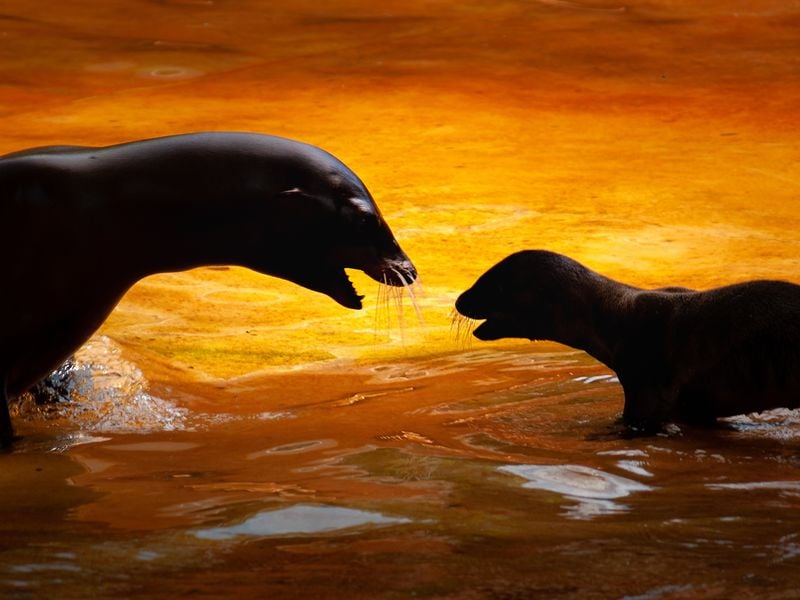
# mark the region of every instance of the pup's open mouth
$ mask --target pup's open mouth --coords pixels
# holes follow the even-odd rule
[[[485,341],[490,341],[508,337],[521,337],[515,333],[514,319],[508,316],[498,312],[490,312],[474,305],[479,304],[478,299],[466,292],[460,296],[456,302],[456,310],[462,315],[470,319],[483,321],[473,330],[472,335],[478,339]]]
[[[500,331],[503,329],[501,321],[487,319],[476,328],[473,331],[473,336],[483,341],[487,341],[496,340],[506,336]]]
[[[532,339],[522,333],[519,322],[511,316],[502,314],[492,314],[487,317],[483,316],[485,320],[476,327],[473,331],[473,335],[477,338],[483,341],[488,341],[497,340],[503,338],[513,338]]]

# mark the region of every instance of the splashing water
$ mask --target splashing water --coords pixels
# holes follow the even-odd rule
[[[121,356],[121,348],[104,335],[92,339],[69,360],[30,392],[23,394],[10,407],[13,415],[31,419],[51,420],[64,419],[74,422],[86,431],[101,432],[150,431],[161,430],[168,431],[185,428],[187,411],[148,393],[148,382],[139,368]]]

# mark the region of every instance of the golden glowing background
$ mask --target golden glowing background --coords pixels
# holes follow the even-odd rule
[[[203,375],[229,377],[278,366],[342,357],[404,356],[455,349],[449,329],[452,301],[486,268],[513,250],[542,247],[566,253],[613,277],[644,286],[676,284],[705,287],[756,277],[797,278],[800,166],[797,137],[800,66],[799,16],[779,2],[641,2],[631,6],[607,2],[431,2],[237,2],[236,6],[204,0],[98,3],[88,0],[60,8],[49,3],[17,3],[0,19],[2,42],[0,60],[0,151],[62,143],[97,145],[197,130],[249,130],[291,137],[322,146],[340,157],[365,180],[400,242],[419,268],[424,288],[424,327],[408,309],[401,332],[393,308],[376,313],[376,284],[357,275],[356,284],[367,295],[366,310],[354,314],[311,292],[241,270],[196,272],[152,277],[134,288],[102,330],[117,341]]]
[[[406,298],[401,327],[395,306],[378,302],[377,284],[357,272],[352,277],[366,298],[364,311],[348,311],[322,295],[240,269],[204,269],[149,278],[133,287],[101,330],[94,368],[77,372],[100,391],[50,408],[18,406],[13,422],[22,439],[0,461],[0,597],[410,598],[786,598],[800,588],[797,410],[744,420],[728,429],[686,429],[668,436],[625,439],[613,427],[622,407],[622,390],[606,367],[558,345],[509,342],[463,346],[451,331],[452,302],[487,267],[519,248],[546,248],[567,254],[612,277],[641,286],[683,285],[702,288],[764,276],[800,282],[800,142],[800,5],[782,0],[102,0],[4,0],[0,11],[0,153],[50,143],[100,145],[198,130],[245,130],[287,136],[326,148],[360,174],[422,277],[421,324]],[[395,522],[276,534],[267,525],[285,511],[308,505],[328,516],[344,508]],[[510,475],[507,468],[528,469],[529,477]],[[219,530],[233,538],[203,538]]]

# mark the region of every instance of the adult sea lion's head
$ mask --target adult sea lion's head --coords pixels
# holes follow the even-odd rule
[[[473,286],[461,294],[456,302],[456,310],[465,317],[483,321],[472,333],[480,340],[494,340],[502,338],[521,338],[533,340],[559,340],[570,325],[569,313],[581,299],[573,293],[578,288],[579,279],[587,270],[578,263],[562,255],[542,250],[525,250],[508,256],[479,277]]]
[[[417,271],[396,240],[366,186],[347,166],[333,156],[316,147],[284,140],[287,146],[277,172],[272,173],[271,181],[280,180],[280,187],[270,186],[274,197],[268,206],[270,250],[262,253],[258,270],[289,280],[302,286],[325,294],[347,308],[361,309],[363,297],[357,293],[345,272],[346,268],[361,270],[378,282],[392,286],[406,286],[417,279]]]

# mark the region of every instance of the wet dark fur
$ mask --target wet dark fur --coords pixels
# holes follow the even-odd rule
[[[101,148],[62,146],[30,149],[0,157],[0,253],[3,281],[0,302],[0,443],[7,446],[13,437],[6,401],[27,389],[66,359],[98,328],[123,295],[138,279],[157,272],[184,270],[205,265],[241,265],[326,294],[348,308],[361,308],[361,301],[344,272],[345,267],[361,269],[378,281],[398,286],[416,279],[416,270],[400,248],[360,179],[338,159],[313,146],[276,137],[243,133],[203,133],[161,138]]]
[[[474,319],[487,319],[473,333],[483,341],[508,337],[551,340],[582,349],[617,372],[625,394],[624,423],[640,430],[652,432],[668,421],[709,424],[721,417],[782,407],[794,408],[800,405],[800,286],[780,281],[751,281],[700,292],[676,287],[643,290],[611,280],[562,255],[540,250],[516,252],[490,269],[456,300],[456,308],[462,315]]]

